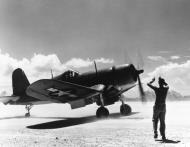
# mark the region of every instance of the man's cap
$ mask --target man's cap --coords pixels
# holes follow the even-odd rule
[[[165,84],[165,79],[162,78],[162,77],[158,77],[160,78],[158,79],[159,83],[164,84]]]

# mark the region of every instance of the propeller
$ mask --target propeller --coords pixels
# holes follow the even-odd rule
[[[143,71],[144,73],[144,70],[140,70],[140,68],[143,69],[144,65],[144,60],[142,54],[140,50],[137,50],[137,60],[138,58],[137,67],[138,73],[137,78],[139,87],[139,91],[140,97],[142,102],[146,102],[145,92],[144,91],[141,80],[140,75]]]
[[[136,60],[137,62],[132,61],[130,57],[129,57],[127,52],[125,49],[125,53],[124,55],[125,59],[125,63],[127,60],[134,65],[133,63],[136,63],[135,67],[137,72],[137,76],[138,86],[140,97],[142,102],[146,102],[145,92],[144,91],[140,76],[140,74],[144,72],[144,70],[142,70],[144,65],[144,62],[142,54],[140,50],[138,48],[137,52],[136,56],[137,54]]]
[[[144,91],[140,77],[140,74],[144,72],[144,70],[136,70],[138,71],[137,78],[139,91],[140,97],[142,102],[146,102],[145,92]]]

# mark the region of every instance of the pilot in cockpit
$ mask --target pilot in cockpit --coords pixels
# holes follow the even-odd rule
[[[78,76],[80,74],[76,72],[71,70],[69,70],[65,72],[64,75],[66,79],[70,79]]]

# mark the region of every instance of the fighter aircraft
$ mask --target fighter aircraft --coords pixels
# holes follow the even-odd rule
[[[127,64],[118,66],[114,66],[110,68],[99,70],[97,69],[95,61],[95,71],[88,72],[84,73],[80,73],[72,70],[65,71],[65,72],[51,79],[41,79],[31,84],[29,82],[23,70],[19,68],[15,69],[12,74],[12,84],[13,94],[10,96],[5,96],[0,98],[0,99],[4,104],[17,105],[25,105],[27,112],[24,116],[29,117],[30,115],[30,110],[33,105],[52,103],[69,103],[72,109],[80,108],[93,103],[96,103],[99,107],[96,112],[96,115],[98,118],[103,117],[109,117],[109,110],[104,106],[111,105],[120,100],[121,101],[120,112],[123,115],[128,115],[131,111],[131,107],[127,104],[124,103],[124,100],[122,95],[123,93],[137,85],[139,85],[139,90],[142,99],[144,94],[142,86],[139,75],[144,72],[141,70],[137,70],[133,64]],[[138,81],[138,84],[135,83]]]

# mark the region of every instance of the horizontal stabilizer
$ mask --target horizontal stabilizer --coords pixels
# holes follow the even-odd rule
[[[1,96],[0,98],[0,102],[4,103],[5,105],[14,103],[21,97],[17,96]]]

